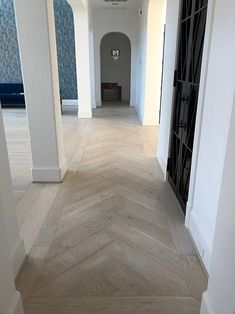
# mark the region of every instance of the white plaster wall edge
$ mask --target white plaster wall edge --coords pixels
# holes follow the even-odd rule
[[[66,172],[67,166],[67,161],[65,160],[61,163],[60,167],[40,167],[34,166],[31,168],[32,174],[32,178],[33,182],[43,182],[58,183],[63,181],[64,176]]]
[[[140,106],[136,106],[134,107],[138,117],[141,123],[142,123],[143,119],[143,113]]]
[[[166,178],[163,170],[162,167],[161,163],[157,157],[155,160],[161,174],[162,178],[162,179],[165,183],[166,181],[167,178]]]
[[[158,126],[159,124],[157,120],[158,120],[157,118],[153,117],[144,117],[141,122],[142,122],[142,125],[145,126]]]
[[[78,118],[84,119],[88,119],[92,118],[92,111],[80,111],[79,109],[78,114]]]
[[[190,198],[187,202],[186,207],[185,221],[185,225],[188,230],[189,228],[189,224],[191,212],[193,208],[193,204],[191,199]]]
[[[144,115],[143,108],[140,106],[134,106],[136,112],[140,121],[143,126],[159,126],[159,124],[157,120],[157,117],[145,117]]]
[[[68,168],[68,164],[66,159],[64,158],[65,159],[61,162],[60,166],[61,176],[61,181],[62,181],[66,173]]]
[[[171,139],[171,122],[172,118],[174,89],[172,84],[174,76],[174,71],[176,66],[177,58],[177,49],[178,27],[178,23],[180,7],[180,0],[176,0],[174,1],[168,1],[166,9],[166,18],[165,25],[166,23],[165,34],[165,48],[164,59],[162,87],[161,112],[161,117],[158,141],[157,154],[157,158],[158,158],[163,170],[165,180],[167,177],[167,164],[169,156]]]
[[[26,253],[24,244],[24,240],[20,237],[19,236],[19,240],[15,248],[14,247],[14,251],[11,255],[11,258],[13,266],[13,272],[14,278],[16,278],[20,271],[23,265],[26,258]]]
[[[199,229],[196,221],[194,215],[194,211],[191,211],[188,227],[188,229],[191,235],[193,241],[199,254],[204,267],[208,274],[210,273],[210,268],[212,252],[209,248],[202,234]]]
[[[209,301],[208,295],[207,291],[203,293],[202,301],[201,305],[201,309],[200,314],[215,314],[215,313],[212,309],[212,307]]]
[[[12,304],[11,304],[7,313],[8,314],[24,314],[23,304],[22,303],[21,294],[17,291],[16,291],[12,301]]]
[[[143,112],[141,107],[136,107],[136,106],[134,107],[139,119],[143,126],[159,126],[158,120],[157,117],[144,117],[144,112]]]
[[[167,178],[167,173],[166,168],[167,170],[167,163],[166,165],[165,159],[161,158],[162,157],[158,154],[158,150],[157,152],[157,160],[161,170],[164,180],[168,179]]]
[[[201,80],[198,101],[197,114],[196,118],[195,133],[193,148],[192,162],[190,180],[188,201],[186,211],[186,215],[185,224],[188,229],[189,227],[189,223],[191,212],[193,209],[193,204],[195,195],[196,179],[197,174],[199,157],[201,140],[201,132],[203,120],[203,115],[205,99],[205,95],[207,86],[207,81],[209,60],[211,45],[212,34],[214,18],[215,1],[213,0],[208,3],[207,22],[204,43],[204,47],[202,63],[201,72]]]

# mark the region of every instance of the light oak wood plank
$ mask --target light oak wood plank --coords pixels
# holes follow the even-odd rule
[[[25,110],[3,110],[14,190],[16,196],[18,218],[29,255],[17,281],[17,287],[23,295],[26,314],[70,314],[74,313],[111,314],[199,314],[199,303],[206,281],[190,237],[184,223],[184,218],[171,191],[163,179],[160,167],[156,160],[156,151],[158,127],[142,127],[134,110],[125,104],[118,105],[110,104],[94,111],[92,120],[77,119],[76,115],[71,113],[63,115],[63,123],[65,152],[68,163],[68,171],[62,184],[31,184],[31,157]]]
[[[201,265],[198,257],[196,256],[180,256],[181,262],[183,266],[183,269],[187,282],[191,296],[200,301],[201,301],[202,295],[204,291],[205,291],[207,287],[207,283],[208,279]]]
[[[48,314],[52,313],[65,314],[85,313],[93,314],[95,313],[102,314],[136,314],[134,313],[143,314],[199,314],[200,308],[200,304],[195,299],[186,297],[182,298],[166,297],[126,297],[114,298],[110,297],[108,298],[37,298],[33,298],[28,302],[26,304],[26,314]]]

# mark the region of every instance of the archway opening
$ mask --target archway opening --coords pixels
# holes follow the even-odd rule
[[[101,94],[102,104],[112,103],[116,104],[121,102],[121,103],[129,105],[130,103],[131,75],[131,44],[129,38],[125,34],[116,32],[112,32],[105,35],[101,41],[100,49],[101,67]]]

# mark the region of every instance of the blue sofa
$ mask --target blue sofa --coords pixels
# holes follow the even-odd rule
[[[3,107],[9,107],[10,105],[14,106],[12,105],[18,104],[18,106],[24,106],[25,102],[24,91],[23,84],[19,83],[0,83],[0,100]]]

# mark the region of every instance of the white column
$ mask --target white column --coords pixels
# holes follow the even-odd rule
[[[11,264],[13,268],[14,277],[18,272],[24,261],[26,255],[24,245],[22,238],[20,238],[16,213],[16,206],[13,193],[11,178],[7,149],[4,129],[1,108],[0,111],[0,172],[0,210],[4,218],[6,231],[9,245],[10,253]],[[0,269],[0,283],[2,274]],[[1,255],[0,257],[0,266],[1,264]],[[1,245],[0,247],[0,253],[1,251]]]
[[[33,182],[61,182],[66,170],[66,162],[64,157],[63,136],[61,117],[57,58],[54,15],[53,4],[53,0],[14,0],[18,38],[21,60],[26,101],[33,164],[32,169]]]
[[[81,0],[67,0],[71,6],[73,10],[74,19],[75,39],[76,61],[77,72],[78,96],[78,118],[92,118],[92,108],[91,85],[91,68],[90,61],[91,63],[90,45],[89,22],[89,14],[88,7],[85,7]]]
[[[165,48],[164,57],[163,74],[162,97],[161,112],[161,116],[158,145],[157,156],[159,163],[166,179],[167,173],[167,162],[169,154],[169,142],[171,127],[172,104],[174,88],[173,90],[174,71],[176,62],[177,42],[178,26],[179,14],[180,0],[168,0],[166,10],[166,18],[165,41]]]
[[[83,9],[75,14],[76,20],[75,29],[76,51],[77,72],[78,92],[78,107],[79,105],[78,114],[78,118],[92,118],[91,99],[91,81],[90,58],[90,54],[89,49],[90,51],[89,30],[89,18],[87,9]]]
[[[150,0],[149,2],[147,24],[147,37],[146,60],[146,70],[145,87],[144,114],[142,123],[145,125],[159,125],[159,117],[161,89],[162,67],[163,42],[164,34],[165,12],[165,0]]]
[[[6,230],[5,211],[5,202],[2,198],[2,195],[0,195],[0,275],[0,313],[5,314],[24,314],[20,293],[16,291],[14,283],[14,278],[11,265],[11,260],[8,243],[8,238]],[[1,151],[2,153],[2,146]]]
[[[92,108],[96,108],[96,102],[95,85],[95,70],[94,53],[94,30],[92,25],[90,24],[89,32],[90,48],[90,65],[91,75],[90,73],[91,81],[91,104]]]

